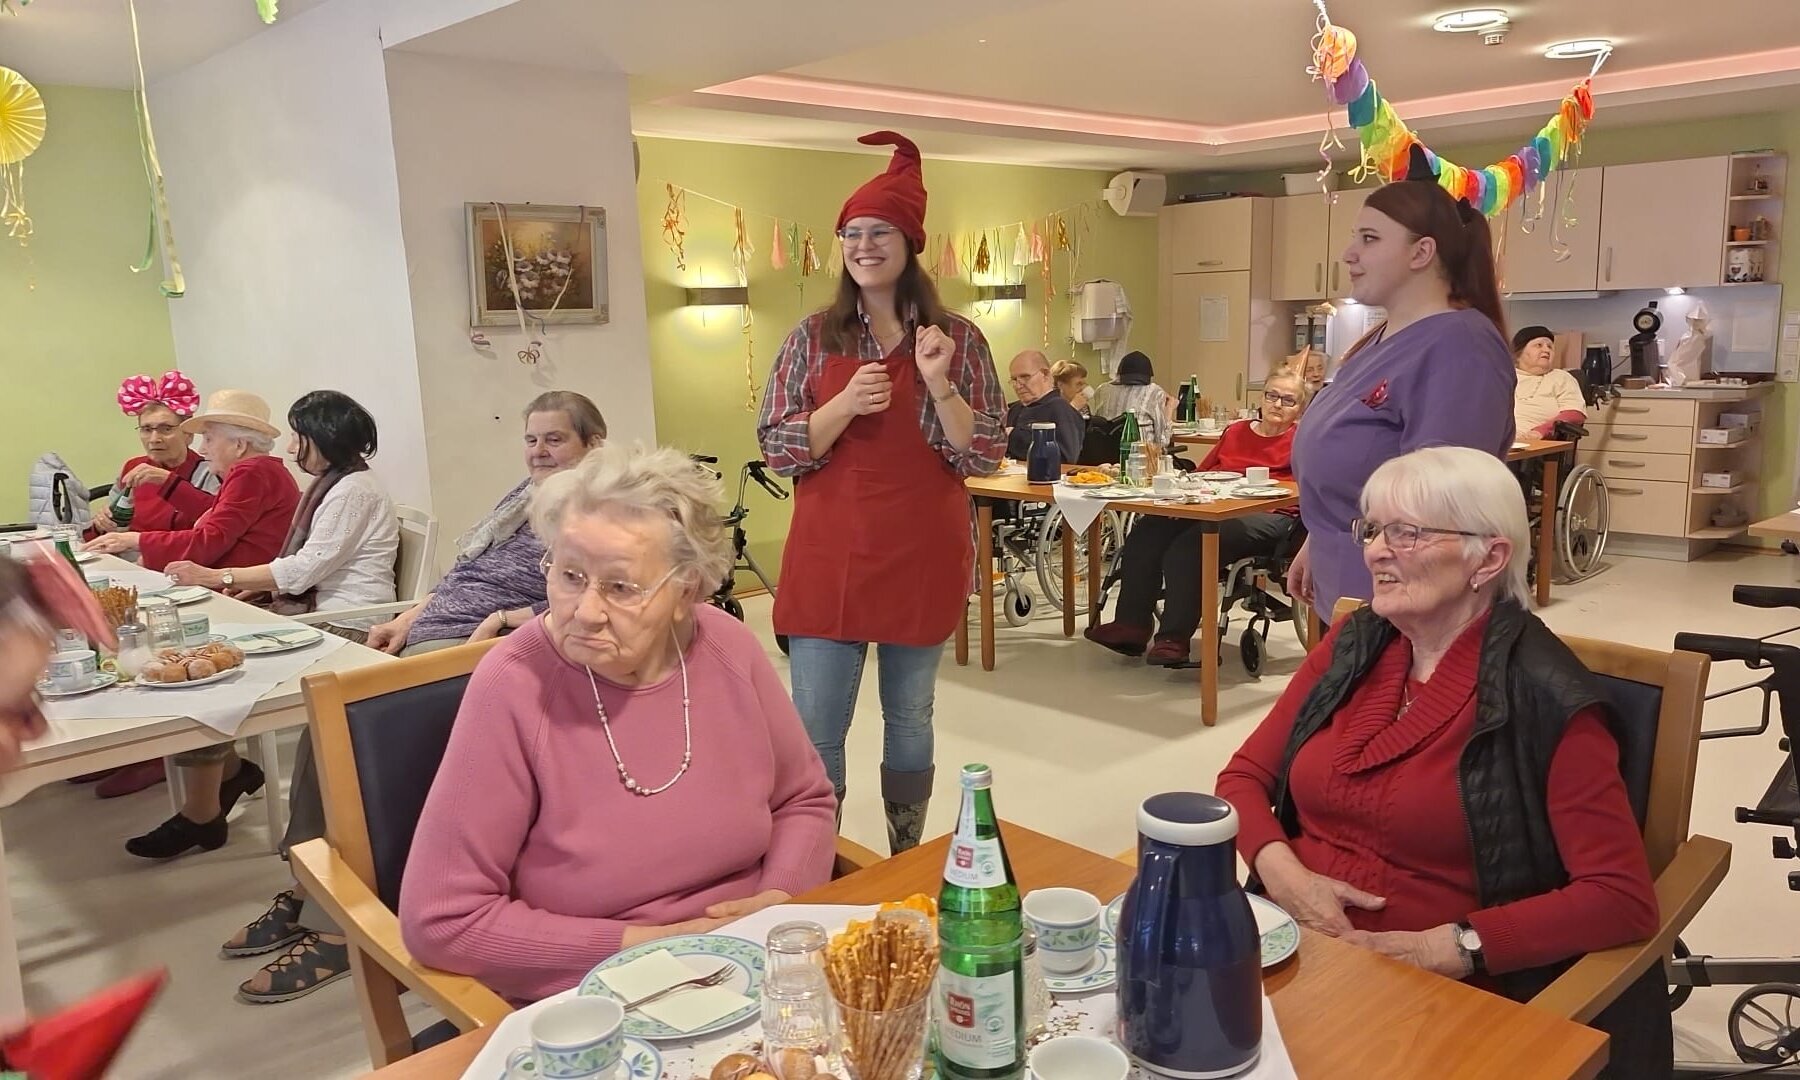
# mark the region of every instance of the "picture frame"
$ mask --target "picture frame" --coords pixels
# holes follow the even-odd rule
[[[607,273],[606,212],[600,207],[522,203],[472,202],[465,203],[467,236],[471,327],[517,325],[522,305],[525,321],[547,324],[604,324],[609,322]],[[521,303],[514,300],[515,282]],[[508,250],[513,266],[508,273]]]

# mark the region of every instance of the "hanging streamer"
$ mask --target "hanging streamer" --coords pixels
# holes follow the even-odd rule
[[[740,208],[734,208],[734,238],[731,251],[732,262],[738,276],[740,285],[748,285],[748,270],[750,261],[756,251],[748,236],[744,211]]]
[[[23,163],[41,144],[47,125],[46,112],[39,92],[20,73],[0,66],[0,222],[10,238],[17,239],[24,248],[34,230],[25,207]]]
[[[278,0],[256,0],[256,5],[260,18],[264,24],[273,24],[276,20],[278,13]]]
[[[809,276],[818,272],[823,268],[816,246],[813,232],[810,228],[805,231],[802,243],[802,254],[800,262],[800,271],[803,276]]]
[[[979,243],[971,264],[972,273],[979,275],[984,275],[990,272],[992,265],[987,234],[983,232],[980,236]]]
[[[1022,268],[1030,264],[1030,240],[1025,228],[1023,224],[1018,227],[1013,246],[1012,265],[1017,268]]]
[[[949,234],[945,234],[943,246],[938,260],[936,272],[943,278],[954,279],[961,275],[961,270],[953,239]]]
[[[157,153],[150,115],[135,0],[126,0],[132,31],[136,80],[133,90],[133,101],[150,198],[150,220],[145,255],[132,272],[137,273],[150,269],[160,253],[165,276],[158,288],[166,298],[177,298],[185,295],[185,283],[174,238],[163,173]]]
[[[778,271],[786,269],[788,262],[788,255],[784,239],[782,227],[780,220],[775,220],[771,244],[771,268]]]
[[[676,270],[686,270],[685,243],[687,224],[685,202],[685,190],[665,182],[667,201],[662,220],[663,241],[673,255]]]

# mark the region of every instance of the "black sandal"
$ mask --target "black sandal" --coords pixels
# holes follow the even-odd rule
[[[276,896],[268,910],[261,916],[244,927],[220,949],[221,956],[228,959],[258,956],[284,948],[300,940],[307,933],[298,921],[303,902],[292,890],[285,890]]]
[[[259,990],[253,987],[254,978],[239,985],[236,997],[246,1004],[270,1004],[291,1001],[307,995],[350,974],[347,942],[334,944],[323,941],[320,934],[306,930],[302,937],[280,956],[262,969],[270,975],[268,989]]]

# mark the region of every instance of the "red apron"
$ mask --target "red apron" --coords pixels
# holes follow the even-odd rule
[[[921,387],[909,340],[883,361],[893,385],[889,407],[881,413],[857,416],[833,444],[826,465],[797,479],[794,510],[772,617],[776,633],[792,636],[916,646],[941,645],[952,633],[967,606],[973,561],[969,504],[961,477],[926,440],[919,424]],[[822,404],[840,392],[865,361],[833,354],[809,380],[813,402]]]

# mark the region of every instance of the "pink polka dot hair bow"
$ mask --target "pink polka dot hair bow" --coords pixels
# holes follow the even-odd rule
[[[194,382],[178,370],[171,370],[156,380],[147,375],[135,375],[124,380],[117,394],[117,402],[125,415],[136,416],[151,404],[161,404],[183,418],[192,416],[199,409],[200,401]]]

